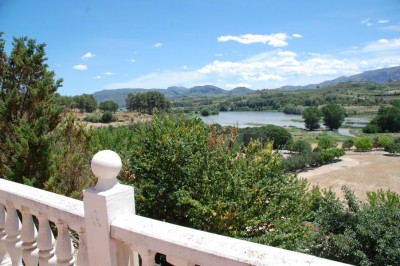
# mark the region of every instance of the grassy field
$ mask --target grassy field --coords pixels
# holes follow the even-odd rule
[[[335,140],[337,142],[342,142],[350,138],[352,138],[351,137],[343,135],[336,131],[321,130],[313,131],[307,131],[307,130],[294,127],[288,127],[287,129],[292,136],[294,140],[302,139],[307,141],[311,143],[317,143],[319,138],[322,136],[328,136]]]

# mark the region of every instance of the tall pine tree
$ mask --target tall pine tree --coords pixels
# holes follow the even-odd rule
[[[55,103],[55,93],[61,85],[62,80],[55,80],[55,73],[48,70],[45,53],[45,44],[38,44],[33,40],[26,37],[14,38],[12,51],[8,56],[5,50],[5,41],[0,32],[0,176],[17,182],[31,185],[42,188],[44,184],[54,173],[56,169],[52,159],[52,149],[55,139],[53,133],[60,121],[63,108]]]

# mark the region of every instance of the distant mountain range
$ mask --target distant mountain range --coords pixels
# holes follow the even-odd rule
[[[400,81],[400,66],[396,67],[386,68],[368,71],[358,74],[347,77],[343,76],[332,80],[322,82],[318,84],[311,84],[303,86],[284,86],[279,89],[289,90],[310,89],[321,87],[329,86],[344,82],[381,82],[396,81]]]
[[[151,90],[140,88],[129,88],[109,90],[103,90],[98,92],[92,93],[98,103],[110,100],[115,102],[119,104],[119,106],[125,106],[125,102],[127,97],[130,93],[137,93],[151,91],[156,91],[164,94],[169,99],[180,97],[207,96],[213,96],[236,95],[243,95],[253,93],[256,91],[243,87],[238,87],[232,90],[228,91],[215,86],[209,85],[204,86],[197,86],[190,88],[173,86],[166,89],[149,89]]]
[[[278,89],[290,90],[309,89],[334,85],[343,82],[377,82],[400,81],[400,66],[387,68],[368,71],[348,77],[342,77],[316,84],[312,84],[304,86],[284,86]],[[238,87],[232,90],[228,91],[212,85],[207,85],[203,86],[197,86],[190,88],[174,86],[163,89],[150,89],[150,90],[159,92],[164,94],[167,98],[172,99],[178,97],[220,96],[229,95],[244,95],[256,92],[256,91],[243,87]],[[113,101],[119,104],[119,106],[125,106],[125,101],[129,93],[135,93],[150,91],[148,89],[138,88],[122,88],[124,89],[105,90],[93,93],[94,96],[98,103],[109,100]]]

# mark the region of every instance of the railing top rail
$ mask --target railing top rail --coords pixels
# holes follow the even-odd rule
[[[196,264],[205,265],[294,265],[298,266],[305,265],[345,265],[341,263],[305,254],[259,244],[214,234],[180,226],[151,219],[132,214],[115,219],[111,225],[111,237],[115,239],[120,240],[135,248],[153,250],[180,259]]]
[[[7,201],[11,201],[16,208],[24,207],[29,208],[30,212],[35,215],[42,213],[47,215],[49,219],[54,221],[61,220],[65,221],[72,229],[77,230],[85,227],[84,216],[83,202],[78,200],[67,197],[46,191],[0,178],[0,203],[6,204]]]

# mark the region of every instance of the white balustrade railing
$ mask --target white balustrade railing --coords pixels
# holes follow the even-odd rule
[[[118,265],[129,266],[137,265],[154,266],[157,253],[165,254],[168,262],[177,265],[322,265],[342,265],[340,263],[305,254],[253,243],[158,221],[136,215],[135,212],[133,187],[119,184],[116,178],[122,166],[119,156],[111,151],[101,151],[94,156],[92,162],[92,170],[98,178],[97,186],[84,190],[84,200],[80,201],[31,187],[0,179],[0,266],[11,265],[71,265],[110,266]],[[79,237],[76,251],[71,239],[71,233]],[[57,238],[52,234],[56,228]]]
[[[83,208],[83,202],[81,201],[6,180],[0,178],[0,265],[22,265],[22,260],[26,266],[39,265],[88,265],[85,244],[85,224]],[[72,229],[78,234],[80,246],[77,258],[74,257],[75,252],[70,238],[68,229]],[[58,236],[56,241],[48,221],[52,221],[57,229]]]

